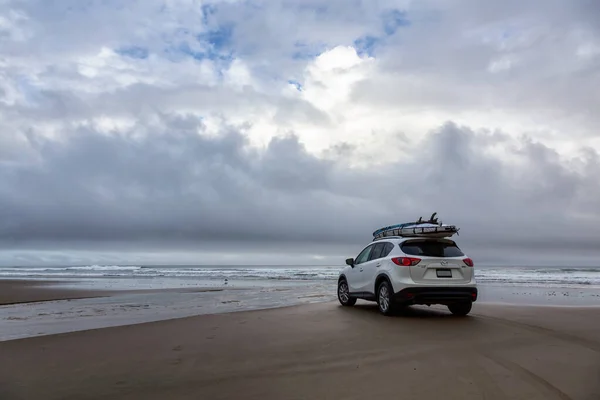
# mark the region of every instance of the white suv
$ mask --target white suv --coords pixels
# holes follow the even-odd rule
[[[477,300],[478,292],[474,275],[474,263],[459,248],[454,241],[446,238],[408,237],[385,237],[375,240],[364,248],[355,259],[351,258],[346,260],[347,266],[341,271],[338,281],[338,299],[343,306],[353,306],[358,299],[377,301],[381,314],[391,315],[398,307],[415,304],[445,304],[453,314],[463,316],[469,314],[473,302]]]

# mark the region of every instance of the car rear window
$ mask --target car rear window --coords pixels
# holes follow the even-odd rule
[[[436,257],[457,257],[465,255],[458,247],[456,244],[451,241],[427,240],[411,240],[400,244],[401,249],[405,254],[410,255]]]

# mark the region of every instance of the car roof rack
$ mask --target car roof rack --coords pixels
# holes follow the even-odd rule
[[[418,236],[386,236],[375,238],[371,241],[373,242],[388,239],[407,239],[405,240],[412,239],[431,239],[442,240],[446,240],[455,241],[450,237],[429,237],[425,235],[421,236],[416,235]]]
[[[408,237],[402,236],[381,236],[383,237],[378,237],[373,239],[373,242],[376,241],[387,239],[405,239]]]

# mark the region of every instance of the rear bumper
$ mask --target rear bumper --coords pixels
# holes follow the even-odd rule
[[[450,304],[458,302],[470,301],[473,302],[477,300],[478,295],[478,291],[476,287],[412,287],[400,290],[394,294],[394,301],[399,303],[408,304]]]

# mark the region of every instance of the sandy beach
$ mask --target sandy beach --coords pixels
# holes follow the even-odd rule
[[[358,303],[354,308],[344,308],[333,302],[264,310],[208,315],[165,321],[0,342],[0,399],[334,399],[395,398],[418,399],[569,399],[600,400],[600,308],[554,307],[535,307],[477,304],[469,318],[454,318],[443,308],[413,308],[397,316],[387,318],[380,315],[371,303]]]

